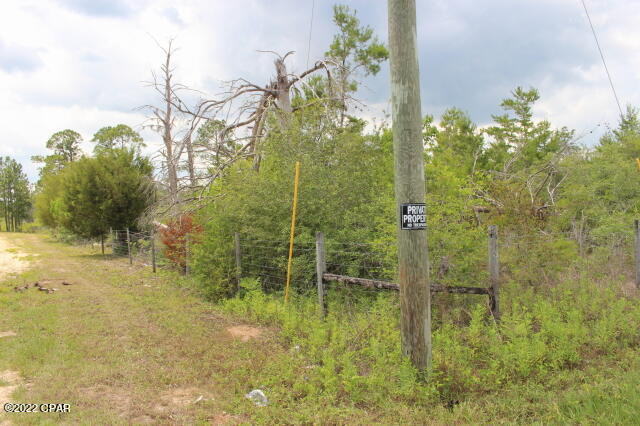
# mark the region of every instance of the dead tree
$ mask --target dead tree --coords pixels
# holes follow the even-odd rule
[[[280,127],[283,131],[288,128],[290,115],[294,112],[291,97],[292,90],[296,84],[303,84],[306,77],[321,70],[326,72],[327,78],[331,79],[330,64],[326,61],[318,61],[312,67],[297,75],[288,72],[285,59],[294,52],[289,52],[283,56],[271,51],[261,51],[275,54],[276,58],[274,62],[275,74],[274,78],[264,87],[241,78],[226,83],[226,90],[214,99],[202,99],[192,110],[176,96],[170,100],[180,112],[189,115],[192,119],[194,129],[204,122],[211,120],[217,120],[225,123],[217,136],[217,140],[227,144],[230,136],[234,134],[233,141],[239,143],[236,152],[229,156],[234,159],[242,157],[250,157],[254,159],[254,167],[258,170],[260,161],[260,142],[265,136],[267,132],[266,120],[271,112],[275,113]],[[230,110],[235,102],[236,106],[233,113],[225,113],[225,109]]]
[[[151,124],[146,124],[146,126],[161,134],[164,146],[160,153],[163,158],[163,162],[166,166],[167,176],[168,197],[171,203],[177,202],[178,198],[178,168],[179,150],[174,137],[176,122],[176,117],[173,110],[174,106],[172,101],[175,97],[175,93],[178,88],[176,84],[173,80],[173,75],[174,69],[171,64],[172,55],[174,51],[172,44],[173,40],[170,40],[166,48],[158,44],[158,45],[165,55],[165,59],[160,68],[160,75],[152,70],[152,81],[146,83],[161,95],[163,102],[163,107],[159,107],[152,105],[146,105],[141,108],[151,111],[152,115],[149,120]]]

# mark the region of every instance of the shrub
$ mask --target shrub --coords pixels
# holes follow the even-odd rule
[[[185,270],[186,266],[187,235],[196,235],[202,232],[202,227],[195,222],[192,214],[182,214],[177,218],[169,222],[166,227],[160,229],[161,240],[164,246],[164,255],[169,261],[182,270]],[[197,238],[191,238],[189,242],[197,243]]]

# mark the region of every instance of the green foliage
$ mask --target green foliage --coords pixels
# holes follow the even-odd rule
[[[364,310],[354,317],[341,310],[331,312],[324,322],[318,318],[314,298],[296,297],[284,307],[280,293],[276,296],[265,295],[255,281],[245,280],[240,285],[246,289],[243,298],[228,299],[223,306],[226,311],[270,326],[275,325],[281,327],[283,340],[294,349],[290,352],[291,371],[284,379],[291,388],[288,398],[320,400],[327,404],[383,405],[390,399],[422,404],[433,400],[436,392],[432,384],[422,384],[416,380],[417,374],[400,350],[397,314],[397,301],[391,295],[381,294]],[[266,385],[277,386],[283,380],[268,376]],[[305,371],[303,376],[290,374],[297,370]]]
[[[334,69],[331,80],[320,78],[312,79],[304,90],[306,100],[315,99],[328,95],[327,98],[332,99],[330,103],[332,111],[339,111],[339,122],[341,126],[345,125],[348,98],[350,93],[356,92],[358,88],[357,75],[375,75],[380,71],[382,63],[388,59],[389,53],[386,47],[374,34],[373,29],[368,26],[361,26],[355,11],[344,5],[333,5],[333,21],[338,29],[325,55]],[[356,117],[349,117],[350,120],[356,120]]]
[[[197,157],[206,164],[208,164],[212,170],[222,170],[227,162],[232,158],[240,147],[233,134],[233,130],[225,130],[226,125],[224,121],[211,119],[207,121],[198,128],[193,144]]]
[[[148,159],[143,157],[131,150],[114,149],[102,151],[97,157],[86,157],[70,164],[60,173],[49,175],[43,178],[41,191],[36,200],[37,216],[48,227],[62,227],[79,236],[89,238],[104,236],[110,229],[137,228],[137,220],[153,200],[153,193],[150,182],[152,167]]]
[[[42,177],[40,181],[39,190],[36,195],[34,204],[36,217],[40,223],[49,228],[54,229],[58,227],[63,223],[65,216],[65,211],[64,202],[62,198],[64,189],[63,184],[63,172],[54,174],[48,174]]]
[[[225,301],[223,306],[226,311],[269,326],[278,326],[287,345],[294,348],[289,357],[292,370],[303,369],[304,375],[289,374],[283,381],[271,376],[263,380],[271,386],[286,386],[290,388],[289,397],[299,399],[323,399],[329,404],[343,405],[347,402],[374,407],[386,404],[390,399],[408,404],[432,404],[436,402],[462,401],[487,392],[498,392],[502,389],[520,384],[543,384],[559,372],[579,367],[596,354],[614,354],[640,345],[640,332],[636,326],[640,316],[640,308],[633,301],[620,298],[610,289],[583,282],[569,281],[542,293],[512,285],[503,297],[503,319],[499,327],[487,318],[487,308],[479,304],[472,309],[469,323],[463,327],[445,323],[433,331],[434,363],[433,372],[426,385],[417,380],[416,373],[401,355],[397,295],[381,293],[373,301],[359,302],[349,311],[333,297],[340,289],[331,289],[329,315],[325,321],[319,319],[314,297],[297,296],[284,307],[281,294],[265,295],[256,280],[243,280],[243,296]]]
[[[581,238],[586,246],[613,246],[621,244],[630,233],[630,226],[640,214],[640,173],[636,160],[640,155],[640,132],[638,122],[637,110],[630,108],[622,119],[618,128],[605,135],[592,152],[584,150],[576,153],[567,160],[564,166],[569,171],[567,181],[562,190],[558,204],[560,208],[557,223],[560,229],[573,231]]]
[[[59,155],[65,163],[74,162],[79,157],[80,151],[80,142],[82,142],[82,138],[80,134],[70,129],[67,129],[53,134],[47,142],[46,147],[54,152],[54,155]]]
[[[378,39],[373,33],[373,29],[368,26],[360,26],[360,22],[356,15],[356,11],[351,10],[348,6],[342,5],[334,5],[333,10],[333,22],[338,28],[338,32],[334,37],[326,56],[335,60],[343,67],[353,71],[359,68],[363,69],[365,75],[374,75],[378,73],[380,69],[380,64],[388,59],[388,50]]]
[[[91,141],[96,143],[94,150],[95,153],[99,153],[105,150],[120,149],[132,149],[136,151],[145,146],[143,139],[139,134],[128,126],[123,124],[118,124],[120,125],[103,127],[95,133]]]
[[[41,181],[46,175],[58,173],[63,169],[65,165],[79,159],[82,153],[80,147],[82,140],[82,136],[78,133],[69,129],[67,129],[53,134],[46,143],[46,147],[54,152],[47,156],[33,156],[31,161],[44,164],[40,169],[40,175]]]
[[[22,223],[31,217],[31,193],[27,176],[22,169],[22,165],[10,157],[0,157],[0,215],[4,218],[5,230],[14,232],[21,229]]]
[[[230,272],[230,249],[234,232],[238,232],[255,240],[288,241],[292,198],[293,171],[296,160],[301,162],[301,171],[298,210],[297,239],[301,243],[315,241],[316,231],[324,231],[331,240],[337,242],[369,242],[380,224],[393,221],[394,213],[385,203],[392,198],[390,133],[363,136],[359,126],[344,130],[326,121],[322,121],[318,111],[308,110],[293,116],[287,133],[272,132],[263,145],[263,158],[259,173],[254,170],[250,161],[236,163],[212,186],[210,194],[214,201],[201,213],[201,221],[205,229],[201,246],[194,255],[194,272],[198,273],[209,286],[226,286],[230,279],[218,280]],[[308,257],[304,267],[295,269],[305,274],[295,278],[300,282],[310,282],[314,270],[312,257]],[[269,267],[278,267],[279,263],[270,263]],[[268,262],[280,262],[282,259],[272,259]]]

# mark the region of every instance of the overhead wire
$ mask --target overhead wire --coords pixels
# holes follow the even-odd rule
[[[310,27],[308,41],[307,62],[306,64],[307,68],[309,67],[310,51],[311,42],[313,25],[314,15],[315,0],[312,0],[311,16],[310,23]]]
[[[603,52],[601,47],[594,27],[592,22],[586,5],[585,0],[581,0],[584,9],[590,26],[598,49],[600,56],[608,78],[613,94],[621,116],[622,118],[623,113],[619,99],[617,94],[608,68],[605,59]]]

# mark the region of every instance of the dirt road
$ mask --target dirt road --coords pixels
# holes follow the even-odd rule
[[[256,407],[243,395],[260,384],[251,372],[260,366],[269,353],[283,351],[271,332],[225,318],[210,304],[174,283],[182,277],[165,272],[155,275],[146,267],[129,265],[125,260],[54,242],[40,235],[0,235],[0,256],[4,280],[0,279],[0,332],[11,333],[0,339],[0,393],[15,403],[40,403],[69,404],[71,412],[0,415],[0,423],[7,420],[15,424],[28,424],[49,422],[75,424],[188,424],[198,423],[229,424],[249,422]],[[32,284],[36,282],[58,291],[51,293],[40,291]],[[38,261],[29,263],[19,257],[38,254]],[[20,292],[13,291],[16,286],[29,288]],[[239,336],[236,330],[250,330]]]
[[[0,233],[0,281],[11,275],[19,274],[29,266],[29,262],[25,260],[26,254],[21,252],[10,244],[6,237]]]

